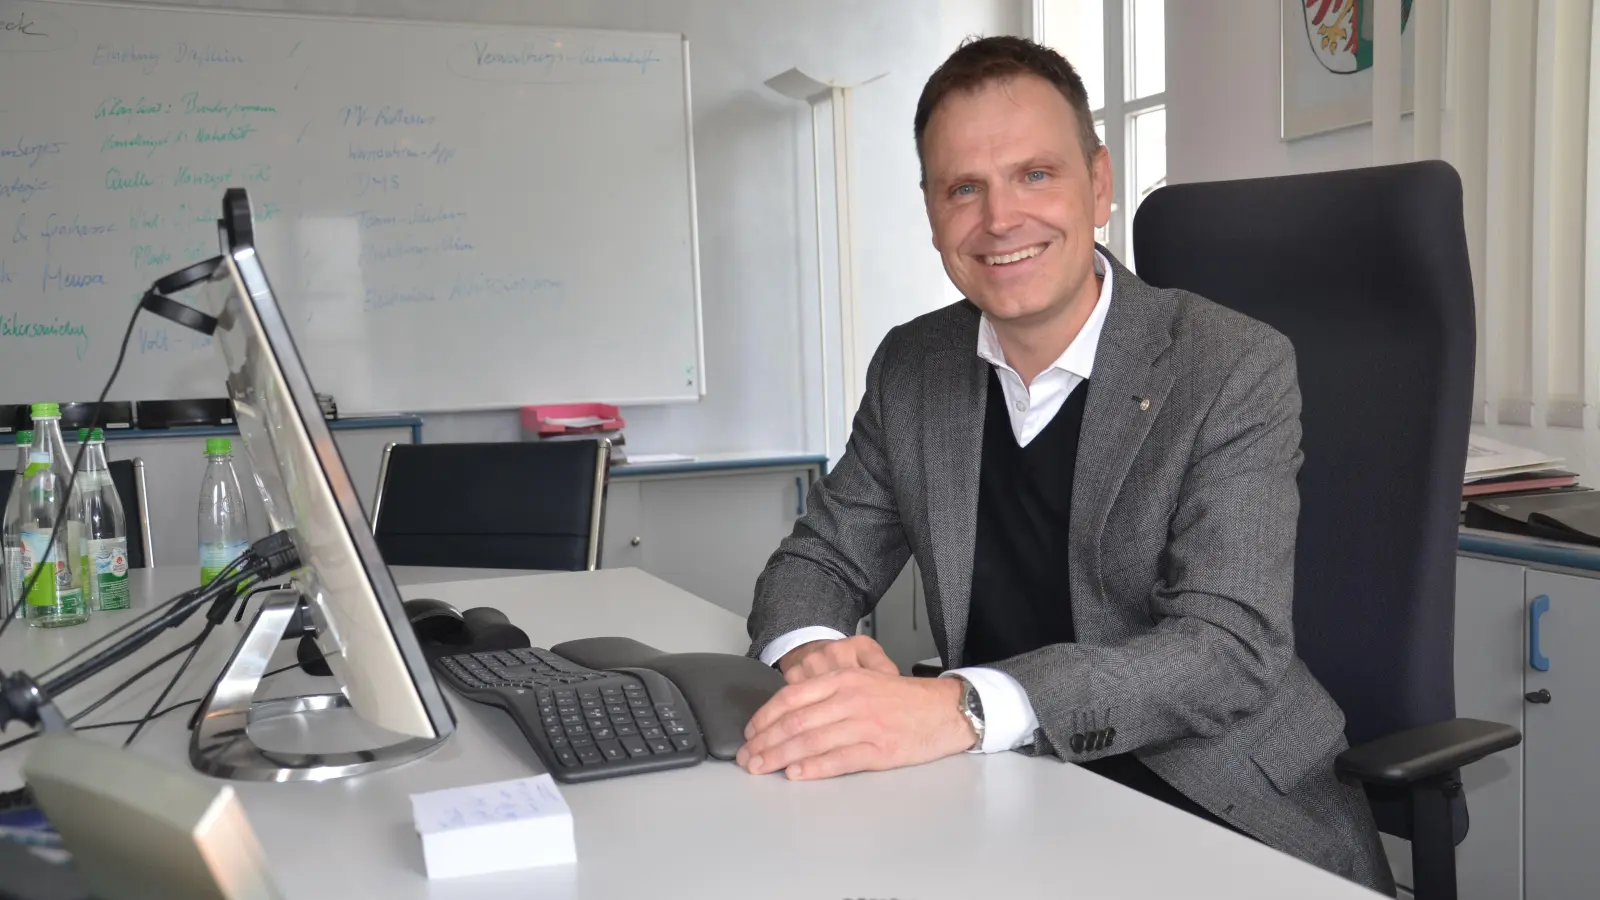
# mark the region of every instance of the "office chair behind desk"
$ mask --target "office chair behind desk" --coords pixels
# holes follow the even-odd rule
[[[1338,760],[1340,774],[1364,781],[1380,830],[1411,841],[1417,900],[1456,897],[1455,845],[1465,837],[1468,821],[1458,775],[1460,768],[1521,740],[1517,728],[1455,717],[1453,637],[1456,537],[1474,380],[1475,314],[1458,175],[1446,163],[1423,162],[1310,175],[1168,186],[1151,193],[1136,213],[1133,242],[1140,278],[1159,287],[1183,288],[1262,321],[1288,336],[1295,349],[1302,399],[1303,452],[1293,610],[1298,654],[1345,712],[1350,749]]]
[[[566,442],[505,442],[390,445],[385,449],[373,512],[373,531],[387,565],[403,565],[577,571],[599,568],[611,442],[602,439]]]

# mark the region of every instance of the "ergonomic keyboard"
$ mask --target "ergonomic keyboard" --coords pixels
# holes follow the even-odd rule
[[[703,739],[688,705],[674,684],[663,675],[647,669],[603,670],[587,669],[542,648],[522,648],[437,657],[432,666],[445,682],[469,700],[506,709],[557,781],[573,783],[695,765],[706,755]]]

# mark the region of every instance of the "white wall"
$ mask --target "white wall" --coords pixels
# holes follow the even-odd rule
[[[1279,140],[1279,0],[1166,0],[1167,129],[1169,182],[1173,183],[1293,174],[1365,166],[1371,163],[1371,126],[1363,125],[1289,142]],[[1412,158],[1412,119],[1407,115],[1400,125],[1401,162]]]
[[[911,128],[914,106],[924,80],[965,34],[1022,33],[1029,19],[1025,0],[586,0],[163,0],[193,5],[357,15],[680,32],[689,37],[706,348],[707,397],[700,404],[625,409],[629,450],[693,452],[822,450],[816,346],[814,219],[812,215],[809,115],[804,105],[764,88],[763,81],[795,65],[819,77],[852,80],[887,71],[888,77],[859,91],[855,99],[859,366],[863,372],[877,343],[892,326],[949,301],[950,290],[931,245],[920,197]],[[518,418],[509,412],[429,415],[423,434],[428,441],[516,439]],[[839,360],[836,342],[828,355],[836,368]]]

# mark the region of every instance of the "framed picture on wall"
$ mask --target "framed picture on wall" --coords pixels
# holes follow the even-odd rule
[[[1280,0],[1281,35],[1280,100],[1280,138],[1290,140],[1370,122],[1372,111],[1372,13],[1376,0]],[[1402,113],[1410,114],[1414,107],[1414,36],[1409,24],[1412,0],[1402,0]]]

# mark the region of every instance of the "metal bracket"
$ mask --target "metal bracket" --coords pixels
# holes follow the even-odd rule
[[[190,762],[198,771],[213,776],[238,780],[283,782],[328,780],[384,769],[422,757],[442,744],[445,738],[404,738],[386,746],[351,751],[303,752],[265,749],[254,743],[247,730],[254,723],[291,716],[302,717],[304,731],[316,733],[315,713],[350,708],[349,699],[342,694],[301,695],[257,702],[253,698],[275,650],[301,605],[298,591],[286,590],[267,594],[249,628],[204,701],[190,743]]]

